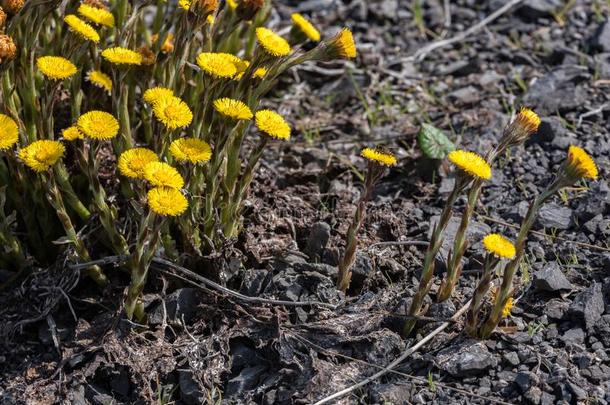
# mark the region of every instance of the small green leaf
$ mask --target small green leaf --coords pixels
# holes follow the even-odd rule
[[[449,152],[455,150],[455,146],[441,130],[429,124],[424,123],[417,136],[419,146],[426,156],[433,159],[444,159]]]

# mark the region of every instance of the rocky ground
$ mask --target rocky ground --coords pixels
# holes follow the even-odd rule
[[[354,64],[307,65],[287,76],[271,103],[291,119],[297,132],[292,142],[267,151],[245,211],[245,230],[238,241],[213,260],[224,265],[221,282],[245,295],[296,302],[315,301],[319,304],[303,306],[254,302],[210,288],[181,272],[156,263],[148,290],[149,326],[130,325],[116,313],[126,279],[117,273],[113,288],[102,292],[78,280],[77,273],[61,266],[41,272],[13,293],[1,295],[0,402],[43,404],[63,401],[74,404],[144,403],[311,403],[373,375],[438,325],[438,321],[422,324],[417,335],[405,340],[399,334],[406,303],[415,292],[431,221],[439,214],[454,179],[447,166],[423,157],[414,137],[423,122],[442,129],[458,146],[483,153],[496,141],[515,108],[527,104],[544,118],[538,134],[501,161],[484,190],[470,232],[471,245],[460,284],[451,302],[431,306],[427,316],[446,320],[469,299],[481,269],[481,236],[493,230],[513,237],[530,200],[549,182],[571,143],[581,145],[596,158],[601,178],[557,195],[543,208],[527,246],[527,256],[521,268],[513,313],[488,341],[466,338],[459,323],[449,327],[392,372],[342,398],[339,403],[459,403],[606,404],[610,402],[610,207],[610,3],[606,0],[526,0],[467,38],[445,48],[412,57],[426,45],[466,30],[509,1],[452,0],[449,16],[440,1],[427,1],[420,10],[414,1],[310,0],[279,3],[270,23],[285,22],[294,9],[310,14],[328,35],[344,24],[354,29],[360,55]],[[401,159],[376,188],[362,237],[352,285],[346,303],[334,287],[337,259],[362,185],[358,177],[365,164],[357,155],[362,146],[386,145]],[[449,233],[458,227],[455,217]]]

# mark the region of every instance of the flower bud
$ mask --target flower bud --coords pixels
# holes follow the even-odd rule
[[[541,121],[538,115],[533,111],[523,106],[515,118],[506,128],[503,137],[507,144],[514,145],[521,144],[530,136],[538,130]]]
[[[353,38],[352,32],[348,28],[344,28],[332,38],[323,42],[322,45],[323,46],[320,58],[327,61],[338,59],[354,59],[357,55],[356,45]]]
[[[583,149],[577,146],[571,145],[568,150],[568,155],[565,164],[565,173],[573,180],[578,180],[582,178],[586,178],[596,180],[598,176],[598,168],[591,156]]]

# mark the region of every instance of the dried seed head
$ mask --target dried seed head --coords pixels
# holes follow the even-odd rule
[[[25,1],[23,0],[2,0],[1,4],[3,9],[9,14],[13,14],[13,15],[19,12],[24,5]]]
[[[4,26],[6,22],[7,16],[1,6],[0,9],[0,28],[1,30]]]
[[[141,46],[138,50],[142,58],[141,60],[141,64],[147,66],[153,65],[156,61],[156,57],[155,55],[150,48],[146,46]]]
[[[211,14],[215,12],[218,7],[218,0],[195,0],[191,6],[191,11],[192,11],[199,15],[206,16]]]
[[[14,59],[16,56],[17,49],[11,37],[7,35],[0,35],[0,63],[5,61]]]
[[[250,20],[254,18],[254,17],[263,6],[265,1],[263,0],[242,0],[238,4],[236,9],[237,15],[241,18],[245,20]]]
[[[108,8],[104,1],[102,0],[83,0],[82,3],[98,8],[102,9],[106,9]]]

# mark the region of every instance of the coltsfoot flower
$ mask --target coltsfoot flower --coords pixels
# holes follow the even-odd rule
[[[119,124],[116,118],[109,113],[101,111],[91,111],[84,114],[78,118],[77,123],[78,128],[82,131],[84,135],[90,138],[98,140],[108,140],[113,138],[118,134],[119,128]]]
[[[354,59],[357,55],[356,45],[353,38],[352,32],[347,28],[343,28],[339,33],[329,40],[326,41],[327,55],[327,59]]]
[[[212,151],[209,144],[202,140],[194,138],[181,138],[173,141],[170,146],[170,152],[175,159],[179,161],[187,161],[195,164],[209,161],[211,157]]]
[[[540,125],[541,121],[540,117],[532,110],[526,107],[522,107],[516,117],[514,121],[528,133],[531,134],[537,131]]]
[[[290,139],[291,128],[281,115],[271,110],[261,110],[255,113],[255,124],[259,130],[274,138],[285,140]]]
[[[65,151],[65,148],[63,144],[57,141],[49,140],[40,140],[32,143],[19,151],[18,155],[25,165],[26,165],[36,172],[43,172],[47,170],[59,160],[63,155]]]
[[[0,151],[6,150],[10,148],[17,143],[18,139],[18,126],[16,122],[10,117],[4,114],[0,114]]]
[[[74,141],[78,139],[84,139],[84,136],[77,126],[72,126],[67,128],[62,131],[62,136],[64,140],[69,141]]]
[[[159,161],[158,156],[153,151],[146,148],[131,148],[121,154],[118,160],[118,168],[121,174],[127,177],[137,179],[144,179],[144,167],[150,163]]]
[[[585,178],[589,179],[596,180],[598,176],[598,169],[596,163],[588,153],[583,149],[575,145],[571,145],[568,150],[566,170],[569,176],[575,179]]]
[[[188,207],[188,202],[185,196],[177,189],[169,187],[155,187],[148,191],[147,195],[149,208],[157,214],[164,216],[177,216],[185,212]]]
[[[36,62],[38,68],[47,78],[55,80],[62,80],[73,76],[77,71],[77,67],[71,62],[65,58],[57,56],[44,56],[38,58]]]
[[[164,41],[160,48],[163,53],[171,53],[174,49],[174,44],[173,42],[174,38],[174,34],[170,32],[166,36]],[[151,38],[152,43],[155,45],[159,38],[159,34],[154,34]]]
[[[162,87],[155,87],[148,89],[144,92],[143,97],[144,101],[150,105],[154,105],[157,101],[161,99],[173,97],[175,95],[171,89]]]
[[[509,297],[506,302],[502,310],[502,317],[504,318],[508,317],[511,313],[512,308],[514,304],[514,301],[512,297]]]
[[[257,40],[266,53],[275,57],[280,57],[288,55],[291,51],[291,48],[288,42],[283,38],[271,30],[267,28],[263,27],[256,28],[256,34]]]
[[[97,70],[90,70],[87,75],[87,80],[94,85],[105,90],[109,95],[112,90],[112,80],[109,76],[102,72]]]
[[[319,31],[314,27],[312,23],[305,18],[305,17],[298,13],[292,13],[291,17],[293,24],[293,26],[301,32],[309,39],[316,42],[320,41],[321,36]]]
[[[153,107],[153,113],[158,120],[163,123],[165,127],[171,130],[188,126],[192,122],[193,116],[192,112],[186,103],[179,98],[174,96],[169,97],[161,97],[154,102]]]
[[[475,153],[462,150],[456,150],[448,153],[448,159],[460,169],[464,172],[471,176],[487,180],[491,179],[491,167],[482,157]]]
[[[138,65],[142,64],[143,57],[139,52],[133,51],[129,49],[121,47],[114,47],[103,50],[101,54],[104,59],[111,63],[121,65]]]
[[[515,257],[516,253],[515,247],[510,240],[498,234],[487,234],[483,240],[483,244],[486,250],[491,253],[501,258],[512,259]]]
[[[181,189],[184,185],[184,181],[181,175],[175,168],[168,164],[163,162],[152,162],[144,165],[144,177],[153,187],[168,187],[177,189]]]
[[[221,55],[222,54],[205,52],[197,55],[197,64],[204,72],[216,78],[231,78],[237,74],[237,69],[234,63],[228,61],[226,57]]]
[[[397,159],[393,154],[375,149],[371,148],[364,148],[361,152],[361,156],[369,160],[385,166],[393,166],[397,163]]]
[[[241,101],[229,98],[221,98],[214,101],[213,105],[216,110],[221,114],[229,118],[236,120],[249,120],[253,118],[253,113],[247,105]]]
[[[96,7],[86,4],[81,4],[77,10],[77,13],[88,20],[96,24],[101,25],[108,27],[113,27],[115,23],[114,15],[109,11],[103,8]]]
[[[93,41],[91,42],[97,43],[100,41],[100,37],[96,30],[90,25],[75,15],[70,14],[65,17],[64,20],[68,26],[71,31],[74,32],[86,40]]]

